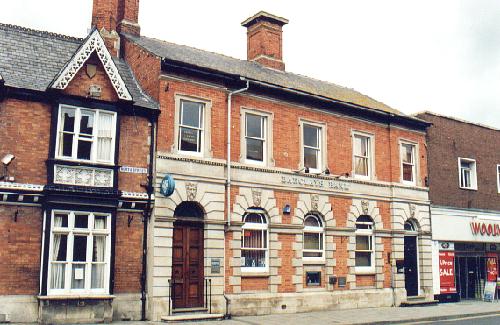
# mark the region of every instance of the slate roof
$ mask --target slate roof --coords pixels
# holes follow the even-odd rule
[[[359,106],[391,113],[412,119],[416,119],[403,113],[352,89],[344,87],[331,83],[288,72],[267,68],[258,63],[250,61],[238,59],[215,53],[142,36],[140,37],[128,34],[124,34],[125,37],[146,50],[162,58],[179,62],[228,74],[240,76],[262,82],[282,87],[300,91]]]
[[[5,86],[40,91],[46,91],[48,87],[84,41],[84,38],[78,38],[42,31],[35,30],[12,25],[0,24],[0,74],[3,78]],[[133,98],[134,104],[146,108],[159,109],[158,103],[144,92],[136,81],[130,68],[123,60],[114,58],[115,63],[127,87]]]

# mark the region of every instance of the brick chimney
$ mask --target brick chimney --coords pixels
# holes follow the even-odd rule
[[[247,28],[247,60],[255,61],[267,67],[281,70],[285,70],[285,65],[283,61],[282,44],[282,26],[288,23],[287,19],[273,15],[263,11],[260,12],[242,22],[241,25]]]
[[[92,20],[91,25],[97,27],[105,41],[109,51],[114,55],[118,56],[120,48],[120,42],[119,33],[122,32],[138,36],[140,35],[140,27],[138,23],[139,4],[139,0],[93,0]]]

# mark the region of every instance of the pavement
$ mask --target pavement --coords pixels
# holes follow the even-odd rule
[[[219,325],[294,325],[335,324],[403,324],[407,323],[420,324],[435,324],[454,319],[470,319],[471,321],[459,324],[474,324],[484,315],[488,325],[492,319],[494,324],[500,324],[500,302],[465,301],[456,303],[445,303],[431,306],[411,307],[390,307],[355,309],[339,310],[291,314],[280,314],[257,316],[234,317],[230,320],[218,321],[185,322],[176,324]],[[154,322],[113,322],[113,325],[131,325],[160,324]]]

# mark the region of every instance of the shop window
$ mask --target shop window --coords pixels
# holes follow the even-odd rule
[[[99,110],[93,110],[65,105],[61,105],[58,121],[58,132],[56,148],[56,158],[62,159],[106,163],[113,163],[114,159],[114,151],[116,120],[116,113]]]
[[[313,271],[315,272],[306,272],[306,285],[309,286],[320,286],[321,284],[321,272],[317,271]]]
[[[460,188],[467,189],[477,190],[476,164],[476,162],[474,159],[462,158],[458,158],[459,168],[459,182]]]
[[[264,272],[268,270],[268,226],[265,215],[259,211],[253,211],[247,213],[244,217],[243,221],[241,243],[241,266],[243,272]]]
[[[353,175],[358,178],[368,179],[372,179],[372,164],[373,166],[372,157],[372,136],[364,135],[365,134],[353,133],[353,155],[354,171]]]
[[[105,294],[109,293],[110,246],[111,240],[111,215],[86,212],[53,211],[52,215],[49,256],[48,287],[48,295],[66,295]]]
[[[257,163],[265,164],[267,157],[267,138],[266,131],[267,117],[261,115],[246,113],[245,116],[245,143],[246,153],[245,158],[246,162]]]
[[[414,144],[406,143],[401,143],[400,151],[401,163],[402,182],[414,185],[416,184],[416,163],[415,165],[416,157],[416,147]]]
[[[375,271],[374,260],[374,244],[373,225],[373,221],[371,217],[366,215],[363,215],[358,217],[356,221],[356,228],[355,237],[356,241],[355,246],[355,267],[356,273],[372,273]]]
[[[324,260],[324,228],[320,217],[314,214],[307,214],[304,220],[303,242],[304,240],[303,255],[304,260],[320,261]]]

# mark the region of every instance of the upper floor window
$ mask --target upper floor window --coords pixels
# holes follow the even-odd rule
[[[370,179],[372,176],[372,137],[370,136],[355,133],[353,136],[353,149],[354,171],[354,176],[356,177]]]
[[[400,152],[401,161],[402,179],[403,183],[416,184],[416,163],[415,165],[416,158],[416,147],[414,144],[406,143],[401,143]]]
[[[53,211],[52,216],[50,239],[48,281],[48,294],[104,294],[109,293],[109,284],[111,233],[111,214],[73,211]]]
[[[266,159],[267,150],[266,136],[266,122],[267,118],[265,116],[247,113],[245,115],[245,131],[246,153],[246,161],[261,163],[265,163]]]
[[[500,193],[500,165],[497,165],[497,183],[498,193]]]
[[[303,159],[303,167],[308,168],[310,172],[322,172],[322,158],[323,154],[322,152],[323,148],[322,143],[322,131],[323,133],[322,127],[306,123],[303,123],[302,125]]]
[[[305,260],[324,260],[324,230],[323,225],[321,220],[318,215],[312,214],[307,214],[304,220],[304,232],[303,239],[304,243],[303,252],[303,256]]]
[[[253,212],[249,212],[244,216],[242,229],[241,246],[241,264],[243,271],[255,272],[256,271],[267,271],[268,259],[268,226],[265,215],[263,213]]]
[[[476,162],[474,159],[462,158],[458,158],[459,168],[459,184],[460,188],[467,189],[472,189],[477,190],[477,183]]]
[[[204,103],[181,100],[179,123],[178,150],[185,152],[201,153],[203,148],[204,118]]]
[[[114,159],[114,152],[116,121],[116,113],[100,110],[93,110],[65,105],[61,105],[58,123],[58,133],[56,149],[56,158],[58,158],[103,163],[113,163]]]
[[[374,265],[374,246],[373,225],[373,221],[371,217],[366,215],[362,215],[357,218],[356,223],[355,256],[355,262],[356,272],[372,272],[375,270]]]

